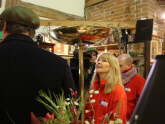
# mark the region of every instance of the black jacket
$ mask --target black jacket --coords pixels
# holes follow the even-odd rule
[[[49,89],[50,91],[60,95],[61,91],[61,86],[64,91],[67,98],[70,92],[69,87],[75,90],[75,85],[68,65],[66,60],[59,56],[45,50],[36,45],[34,41],[28,36],[21,34],[13,34],[6,37],[0,44],[0,123],[5,124],[10,124],[9,116],[8,118],[7,113],[13,121],[17,124],[30,124],[30,112],[32,111],[38,117],[44,117],[48,111],[44,106],[44,105],[36,100],[36,97],[39,96],[38,91],[42,89],[42,90],[47,93]]]

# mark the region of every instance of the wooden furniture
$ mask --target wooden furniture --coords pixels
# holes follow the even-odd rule
[[[39,42],[37,42],[37,45],[44,49],[45,49],[53,53],[54,53],[54,48],[55,44],[53,43]]]

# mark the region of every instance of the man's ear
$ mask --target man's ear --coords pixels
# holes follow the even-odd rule
[[[5,37],[8,36],[8,32],[6,30],[7,25],[6,21],[4,21],[3,32],[3,39],[7,38]]]
[[[127,65],[130,67],[132,67],[132,64],[130,63]]]
[[[6,33],[6,21],[4,21],[3,32],[4,33]]]

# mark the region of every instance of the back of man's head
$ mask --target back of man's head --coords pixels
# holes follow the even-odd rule
[[[123,55],[118,56],[118,60],[120,67],[121,73],[125,73],[126,71],[127,70],[131,68],[132,66],[133,61],[130,55],[126,54],[121,54]]]
[[[35,33],[35,31],[35,30],[39,28],[40,24],[40,20],[38,16],[30,9],[26,7],[20,6],[16,6],[6,9],[1,13],[0,18],[1,24],[0,28],[1,32],[3,30],[4,22],[5,21],[7,26],[6,26],[6,31],[9,33],[18,33],[29,32],[30,35],[31,32]],[[11,27],[7,27],[8,26],[9,26]],[[34,31],[32,31],[33,29]]]
[[[26,7],[20,6],[15,6],[4,10],[1,14],[0,16],[0,20],[6,21],[8,22],[12,22],[25,25],[35,29],[38,29],[40,25],[40,20],[38,16],[30,9]]]
[[[126,62],[124,63],[128,65],[129,63],[132,64],[133,62],[133,60],[130,55],[126,54],[122,54],[118,56],[118,60],[122,60]]]

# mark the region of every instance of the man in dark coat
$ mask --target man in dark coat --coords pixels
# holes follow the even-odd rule
[[[38,91],[42,89],[47,94],[48,90],[57,94],[61,94],[61,88],[63,89],[66,97],[70,94],[69,88],[75,90],[75,86],[67,61],[59,56],[45,50],[36,45],[32,38],[35,33],[35,29],[39,28],[40,24],[40,20],[38,16],[34,12],[28,8],[19,6],[14,7],[10,8],[3,11],[0,16],[0,27],[3,32],[3,40],[0,44],[0,123],[5,124],[12,124],[11,120],[17,124],[30,124],[30,113],[32,112],[38,117],[44,117],[48,111],[44,106],[44,105],[36,100],[36,97],[39,96]]]

